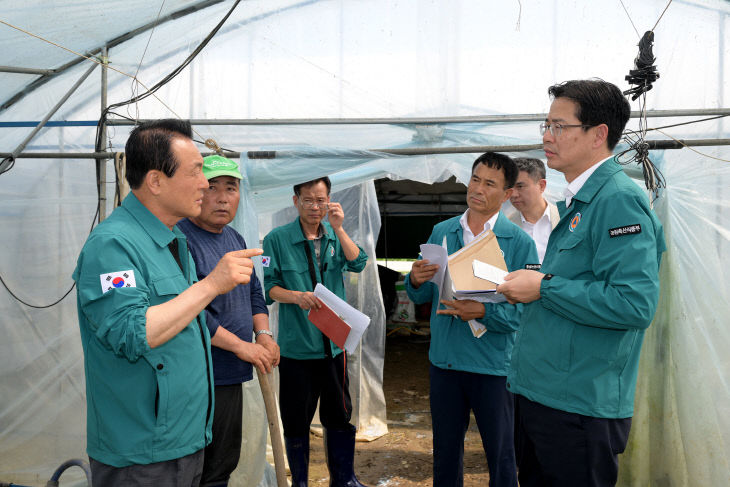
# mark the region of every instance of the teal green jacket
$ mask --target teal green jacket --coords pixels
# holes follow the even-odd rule
[[[293,291],[313,291],[306,252],[310,252],[315,267],[316,281],[321,283],[340,298],[345,299],[344,272],[361,272],[366,265],[368,257],[362,248],[355,260],[347,261],[340,242],[329,223],[323,221],[324,233],[321,243],[321,265],[317,265],[313,243],[304,236],[298,217],[293,222],[274,229],[265,237],[263,242],[264,282],[265,296],[267,304],[274,304],[269,294],[272,287],[277,286]],[[290,303],[279,303],[279,319],[278,342],[282,356],[294,359],[319,359],[325,357],[323,335],[307,318],[308,310],[301,309],[298,305]],[[333,357],[342,351],[330,341],[329,345]]]
[[[165,344],[152,349],[146,341],[146,312],[149,307],[161,304],[177,296],[197,280],[193,261],[188,251],[185,236],[175,226],[172,232],[130,193],[119,207],[90,234],[79,256],[73,276],[77,286],[77,304],[86,378],[87,412],[87,453],[93,459],[115,467],[158,462],[182,457],[202,449],[210,442],[213,404],[213,383],[209,336],[202,313]],[[184,273],[178,266],[167,246],[177,237]]]
[[[445,308],[439,301],[438,291],[434,283],[428,281],[416,289],[410,284],[410,273],[405,280],[407,293],[410,299],[417,304],[431,302],[431,338],[429,354],[430,361],[434,366],[445,369],[501,376],[507,376],[507,369],[522,311],[523,304],[512,305],[506,302],[496,303],[484,303],[485,316],[479,320],[488,330],[479,338],[474,337],[468,323],[450,315],[437,315],[436,310]],[[539,261],[534,241],[523,231],[500,212],[493,229],[509,271],[523,269],[530,264],[537,265]],[[428,243],[441,245],[445,235],[448,253],[452,254],[463,247],[463,230],[459,221],[460,215],[435,225]]]
[[[556,409],[594,417],[611,418],[627,418],[632,416],[639,357],[645,329],[650,325],[657,306],[659,291],[658,271],[665,246],[662,226],[649,206],[648,198],[638,186],[626,176],[615,160],[611,159],[602,164],[591,176],[573,199],[569,208],[558,202],[561,220],[550,236],[541,272],[555,275],[549,280],[542,279],[540,290],[541,298],[525,306],[508,377],[508,389],[531,400]]]

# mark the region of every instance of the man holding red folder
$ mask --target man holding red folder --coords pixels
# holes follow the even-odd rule
[[[266,303],[280,302],[278,341],[281,348],[280,375],[280,410],[293,487],[307,486],[309,455],[309,429],[319,400],[320,419],[325,429],[325,449],[332,487],[363,487],[353,473],[355,429],[350,423],[352,410],[344,353],[306,318],[310,308],[319,308],[320,304],[312,292],[317,283],[321,283],[340,298],[345,299],[343,272],[361,272],[366,265],[367,255],[348,235],[343,227],[344,213],[340,204],[330,202],[331,181],[325,177],[294,186],[293,202],[300,215],[296,220],[271,231],[264,239],[264,281]],[[329,223],[324,221],[324,216],[329,216]]]
[[[475,416],[487,459],[490,476],[490,486],[517,486],[514,444],[514,398],[506,387],[507,368],[520,317],[522,305],[513,305],[506,302],[484,303],[471,300],[442,300],[436,285],[429,281],[436,273],[438,266],[426,260],[418,260],[405,280],[408,297],[416,303],[432,302],[430,359],[430,401],[433,430],[434,460],[434,487],[463,485],[463,447],[471,410]],[[452,254],[471,242],[482,233],[491,230],[495,234],[509,271],[528,268],[539,263],[534,241],[499,210],[510,196],[518,174],[516,164],[506,155],[489,152],[479,157],[473,164],[472,174],[467,190],[467,212],[435,225],[428,243],[440,245],[446,240],[448,254]],[[472,331],[473,321],[487,329],[479,335]]]

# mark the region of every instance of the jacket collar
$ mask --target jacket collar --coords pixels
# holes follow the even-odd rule
[[[620,165],[616,162],[616,158],[614,157],[607,160],[598,167],[572,199],[570,207],[574,207],[573,202],[577,200],[583,203],[590,203],[601,188],[607,181],[611,177],[622,170]],[[561,218],[567,213],[568,209],[565,204],[564,199],[556,202],[557,207]]]
[[[166,247],[175,237],[186,239],[181,231],[175,226],[172,231],[153,214],[137,198],[131,191],[125,198],[122,203],[122,207],[127,210],[156,244],[161,247]]]
[[[294,221],[288,224],[287,232],[291,243],[294,244],[305,242],[308,240],[304,235],[301,226],[299,218],[298,216]],[[323,231],[322,237],[331,240],[335,240],[334,232],[331,226],[328,222],[322,221],[320,224]]]
[[[504,238],[509,238],[513,235],[509,231],[510,224],[509,220],[500,209],[498,217],[492,230],[497,237]]]
[[[614,157],[607,160],[596,169],[573,198],[584,203],[590,203],[593,198],[609,178],[622,170],[615,157]]]

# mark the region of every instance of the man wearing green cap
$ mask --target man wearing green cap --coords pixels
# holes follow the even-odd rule
[[[279,348],[269,331],[268,314],[260,283],[254,271],[248,284],[237,286],[227,293],[217,296],[206,308],[206,321],[211,338],[215,391],[215,408],[213,422],[213,441],[206,447],[201,486],[225,486],[238,463],[242,440],[242,408],[243,400],[242,383],[252,379],[254,365],[264,374],[279,363]],[[240,197],[239,189],[242,176],[235,162],[217,155],[204,157],[203,172],[210,185],[204,192],[200,215],[182,220],[177,225],[187,237],[199,280],[203,279],[212,271],[220,257],[231,251],[247,248],[243,237],[229,225],[236,214]],[[253,333],[257,338],[252,344]]]

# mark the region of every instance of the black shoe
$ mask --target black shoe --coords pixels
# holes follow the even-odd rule
[[[292,487],[308,487],[308,481],[309,447],[309,436],[301,437],[284,437],[289,466],[292,477]]]
[[[325,451],[327,463],[330,474],[330,487],[367,487],[358,481],[354,473],[353,467],[355,443],[355,428],[351,426],[349,430],[338,430],[326,429],[324,437]]]

